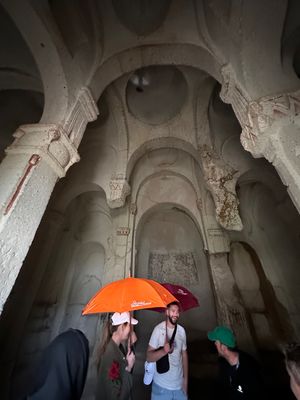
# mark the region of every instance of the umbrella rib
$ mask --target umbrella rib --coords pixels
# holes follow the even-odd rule
[[[124,301],[125,295],[125,291],[123,288],[121,295],[121,299],[120,308],[122,308],[122,305]],[[118,311],[123,312],[121,310]]]

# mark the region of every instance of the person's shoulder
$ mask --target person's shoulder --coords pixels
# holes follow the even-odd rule
[[[161,331],[165,331],[165,321],[162,321],[162,322],[154,326],[152,333],[156,333]]]
[[[165,331],[165,325],[166,327],[165,323],[166,325],[165,321],[164,321],[160,322],[160,323],[156,325],[154,329],[160,329],[158,330],[164,329]]]
[[[241,365],[243,364],[247,364],[247,365],[255,367],[259,367],[259,363],[256,359],[255,357],[248,353],[243,351],[239,350],[239,361]]]
[[[177,325],[177,329],[179,333],[184,334],[185,334],[185,328],[182,326],[178,324]]]
[[[105,352],[106,354],[110,354],[114,353],[118,354],[120,350],[119,349],[118,345],[116,344],[112,338],[111,338],[107,345]]]

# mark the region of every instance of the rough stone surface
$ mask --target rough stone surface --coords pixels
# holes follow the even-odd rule
[[[233,327],[237,334],[239,346],[252,349],[253,342],[265,350],[277,351],[278,343],[300,339],[300,310],[299,239],[300,235],[299,48],[300,4],[296,1],[284,2],[277,0],[233,2],[180,0],[156,2],[146,0],[73,2],[56,0],[50,2],[1,0],[0,25],[4,33],[0,39],[0,159],[10,145],[0,167],[0,309],[5,305],[0,322],[0,398],[23,398],[31,379],[35,364],[44,348],[57,334],[71,326],[82,329],[90,340],[90,366],[83,400],[93,399],[96,379],[97,350],[106,316],[81,317],[80,311],[94,292],[107,283],[130,275],[148,277],[184,284],[198,297],[201,306],[183,315],[181,320],[187,331],[190,354],[190,374],[193,379],[213,379],[211,357],[207,348],[206,332],[220,322]],[[146,399],[142,379],[144,356],[153,325],[162,319],[160,314],[141,311],[136,354],[134,398]]]

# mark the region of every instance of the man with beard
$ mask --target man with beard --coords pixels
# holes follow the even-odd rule
[[[166,310],[166,320],[157,325],[154,329],[151,336],[147,352],[147,362],[156,362],[167,355],[168,359],[168,371],[159,373],[158,364],[154,374],[152,388],[151,400],[187,400],[188,372],[188,360],[185,329],[177,323],[180,313],[179,303],[174,302],[169,304]]]

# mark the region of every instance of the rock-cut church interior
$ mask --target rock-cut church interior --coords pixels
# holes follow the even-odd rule
[[[191,398],[205,398],[216,372],[216,354],[211,352],[206,333],[219,323],[232,327],[241,348],[255,354],[264,366],[274,391],[284,390],[288,381],[281,355],[281,345],[300,339],[300,3],[296,0],[87,0],[0,0],[0,367],[0,396],[3,400],[20,398],[26,391],[36,364],[44,348],[61,332],[71,327],[81,329],[89,339],[90,353],[89,368],[83,399],[93,399],[96,379],[96,359],[104,318],[102,314],[82,316],[81,311],[93,294],[105,284],[131,275],[184,285],[198,298],[200,306],[180,315],[188,340]],[[138,341],[134,374],[136,399],[148,399],[149,392],[141,383],[146,347],[153,327],[161,318],[160,314],[140,310],[136,315],[140,322],[137,328]]]

